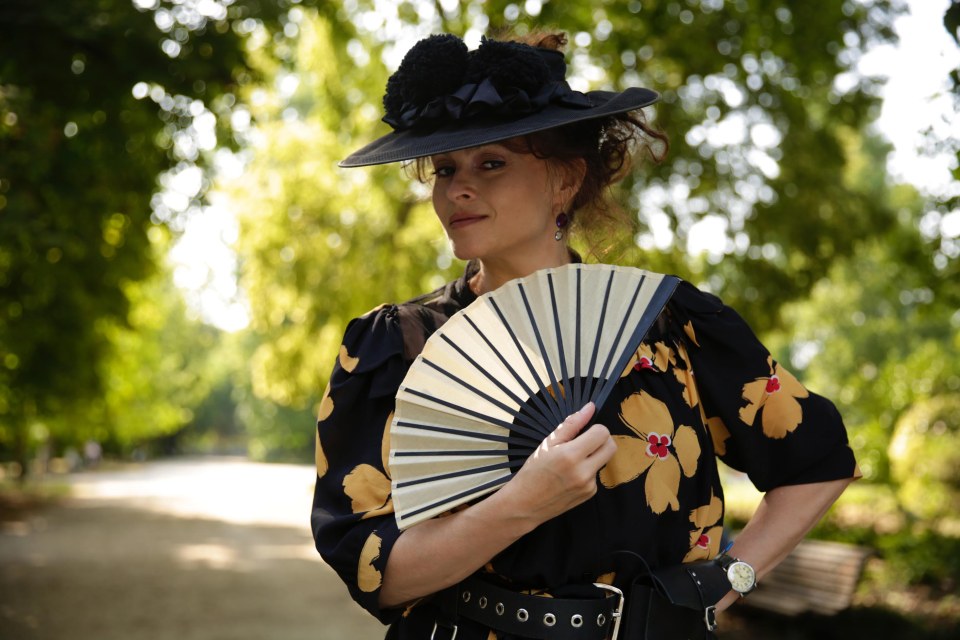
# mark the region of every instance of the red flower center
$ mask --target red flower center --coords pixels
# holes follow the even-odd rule
[[[709,545],[710,540],[708,535],[704,534],[701,534],[698,539],[696,545],[701,548],[706,549]]]
[[[766,386],[766,393],[771,394],[780,390],[781,386],[778,378],[775,374],[768,379]]]
[[[652,370],[654,369],[652,361],[648,356],[643,356],[638,359],[640,360],[634,366],[634,370],[639,371],[643,369],[647,369]]]
[[[669,454],[668,448],[671,443],[671,436],[652,433],[648,437],[648,443],[647,454],[652,457],[666,458]]]

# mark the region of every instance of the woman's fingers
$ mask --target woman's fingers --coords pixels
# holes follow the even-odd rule
[[[549,444],[554,444],[571,441],[578,435],[589,422],[595,412],[595,406],[591,401],[577,412],[568,416],[548,437]]]
[[[616,445],[607,428],[599,424],[589,424],[595,413],[594,403],[589,403],[578,412],[569,416],[548,436],[528,459],[513,480],[508,484],[506,493],[519,502],[519,510],[538,523],[546,521],[574,507],[590,498],[597,490],[597,473],[615,453]]]
[[[599,424],[594,424],[588,428],[584,429],[590,422],[595,413],[595,405],[591,401],[579,411],[567,417],[545,441],[546,447],[553,447],[562,444],[568,449],[567,454],[574,459],[584,459],[588,457],[595,457],[600,461],[597,469],[608,461],[615,451],[616,447],[607,428]]]

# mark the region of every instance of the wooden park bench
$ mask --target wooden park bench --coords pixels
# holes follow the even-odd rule
[[[742,601],[744,605],[789,616],[810,612],[825,615],[834,615],[850,606],[866,562],[873,551],[865,548],[843,543],[809,540],[804,540],[771,572],[762,579],[757,589]]]

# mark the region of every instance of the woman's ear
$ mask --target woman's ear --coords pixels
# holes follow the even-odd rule
[[[559,187],[557,190],[558,203],[560,208],[564,209],[568,208],[579,192],[584,180],[586,171],[586,161],[580,157],[570,162],[566,162],[557,167],[557,177],[559,180]]]

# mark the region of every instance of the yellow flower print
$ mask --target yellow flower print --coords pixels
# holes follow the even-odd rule
[[[742,396],[749,403],[740,410],[740,420],[749,425],[754,425],[757,413],[762,407],[762,428],[766,436],[777,439],[784,438],[788,433],[793,432],[802,421],[802,409],[797,399],[808,397],[809,393],[791,373],[773,361],[772,356],[767,358],[771,374],[743,385]]]
[[[382,543],[382,539],[375,534],[371,534],[367,539],[362,549],[359,559],[357,577],[357,584],[361,591],[369,593],[374,591],[380,587],[382,583],[382,577],[380,571],[373,566],[373,562],[379,558]]]
[[[618,450],[600,473],[600,480],[605,487],[612,488],[635,479],[645,473],[645,494],[648,505],[655,514],[663,513],[668,507],[674,510],[679,509],[678,491],[681,473],[690,478],[696,471],[700,454],[700,446],[694,429],[688,426],[676,428],[666,404],[643,391],[629,395],[621,404],[620,417],[624,424],[634,432],[636,436],[613,436]],[[643,431],[640,425],[648,425],[657,430]]]
[[[723,503],[721,499],[715,496],[711,495],[710,503],[692,510],[689,518],[694,527],[690,534],[690,549],[683,559],[684,563],[708,559],[714,557],[718,554],[723,530],[721,519],[723,514]]]
[[[726,426],[723,422],[721,418],[717,417],[706,419],[705,423],[711,436],[716,454],[719,455],[726,455],[726,440],[730,438],[730,433]]]
[[[697,340],[693,326],[691,321],[687,321],[683,327],[684,331],[687,336],[696,346],[700,346]]]
[[[355,467],[343,480],[344,493],[351,499],[351,507],[354,514],[362,514],[362,520],[394,511],[391,496],[391,482],[388,465],[390,444],[389,445],[390,432],[389,427],[392,421],[393,412],[387,418],[381,448],[381,460],[385,473],[368,464],[361,464]]]
[[[609,585],[613,585],[615,581],[616,577],[616,572],[611,572],[600,575],[592,582]]]
[[[354,370],[359,362],[359,357],[351,357],[345,345],[341,345],[339,355],[339,363],[342,368],[349,373]]]
[[[554,400],[558,400],[556,389],[559,389],[560,398],[566,398],[566,390],[563,384],[559,384],[555,385],[551,385],[547,387],[546,391]]]
[[[323,477],[328,469],[328,463],[320,441],[319,428],[316,429],[315,459],[318,477]],[[318,418],[318,422],[322,422],[330,416],[334,407],[334,403],[330,396],[330,386],[329,382],[317,410]]]
[[[693,370],[690,365],[690,360],[684,346],[681,343],[678,347],[678,357],[685,363],[687,363],[687,368],[683,369],[674,365],[673,374],[684,389],[683,394],[684,399],[688,406],[692,408],[698,405],[700,401],[697,389]]]
[[[334,402],[330,394],[330,384],[328,383],[321,401],[317,409],[318,422],[321,422],[327,419],[332,413],[334,409]]]
[[[343,480],[344,491],[351,500],[352,513],[358,514],[362,513],[365,518],[385,512],[391,492],[391,486],[390,479],[370,464],[359,464]]]
[[[663,342],[658,342],[652,347],[644,341],[630,359],[622,372],[620,377],[624,377],[634,370],[651,370],[659,372],[666,371],[668,364],[676,364],[674,352]]]
[[[319,435],[319,429],[316,433],[315,454],[315,460],[318,477],[323,477],[328,470],[328,463],[324,452],[322,446]]]

